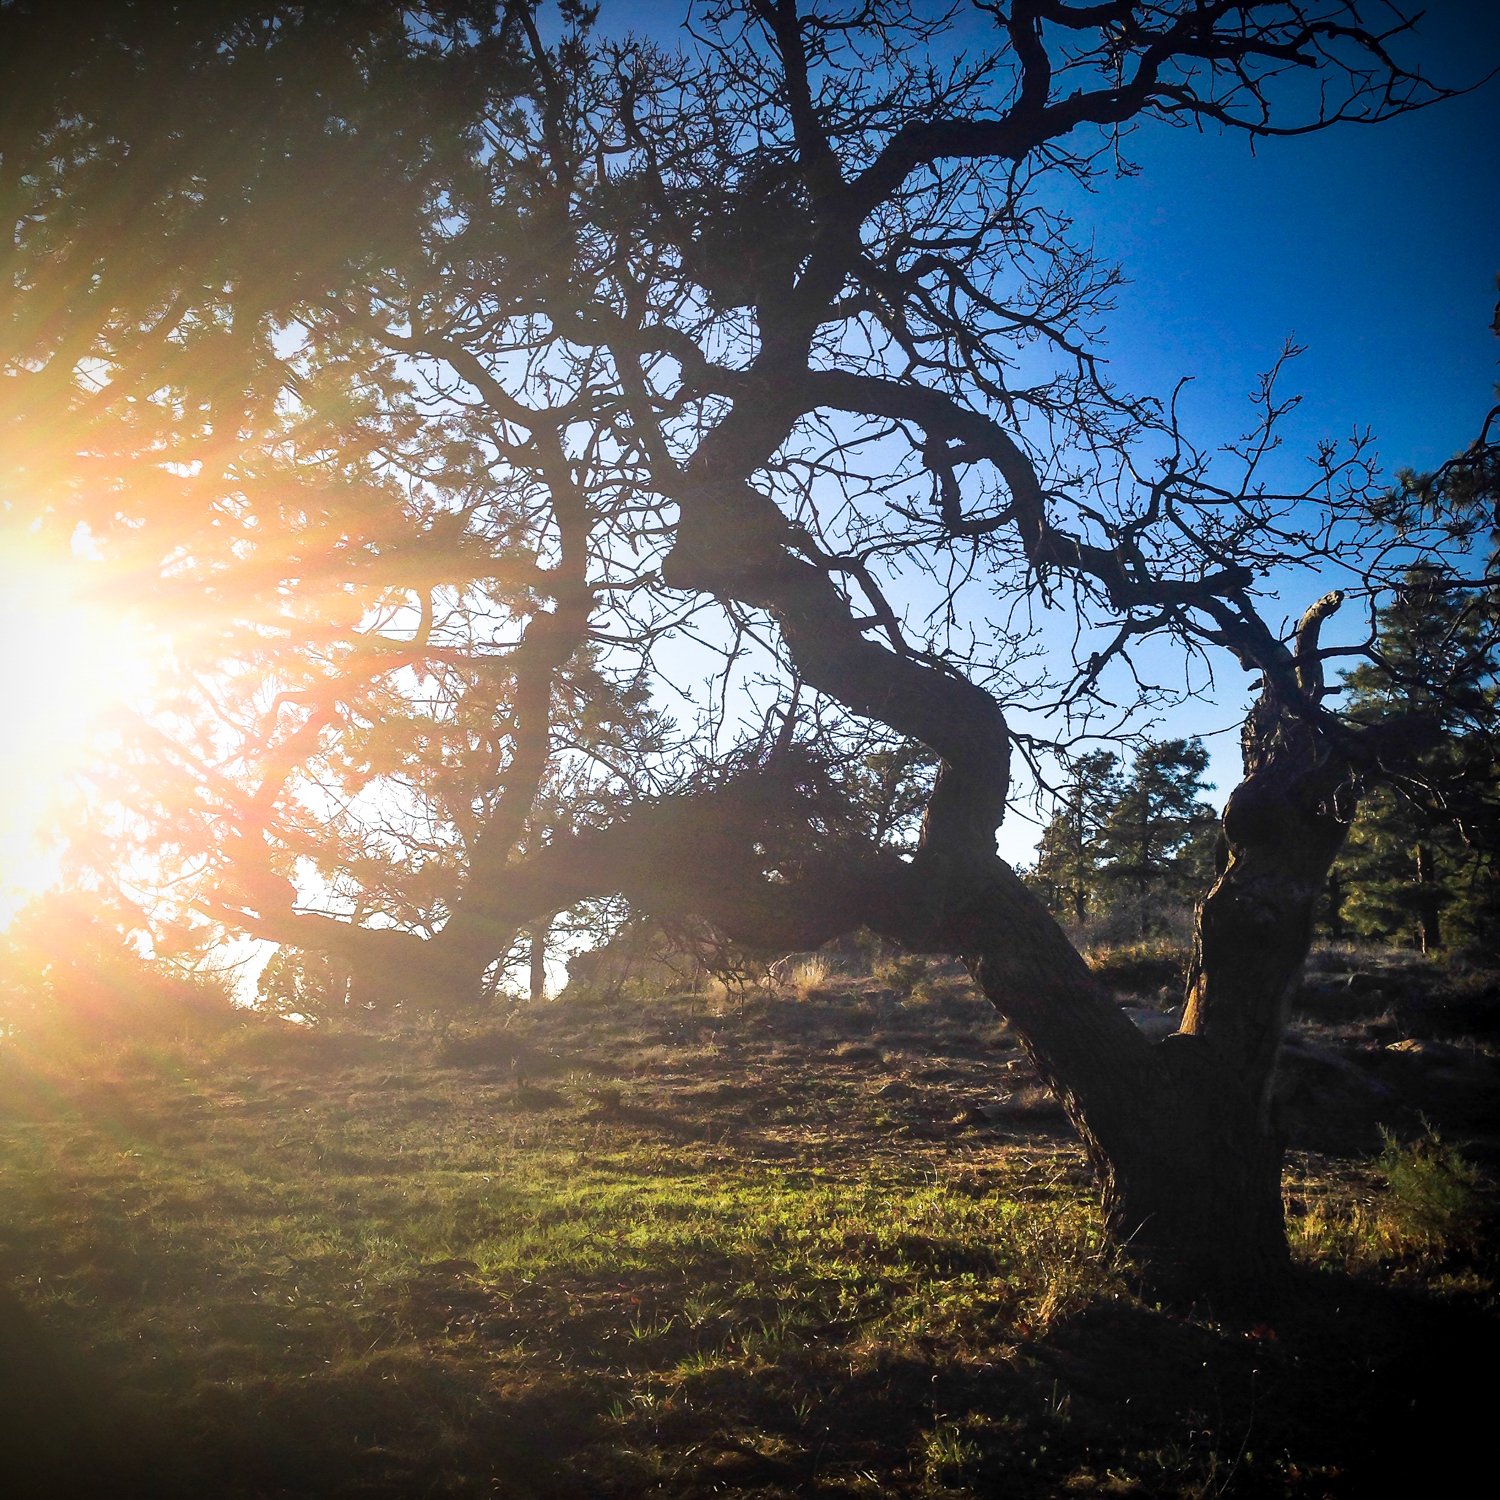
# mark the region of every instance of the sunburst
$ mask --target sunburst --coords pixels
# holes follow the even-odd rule
[[[32,536],[0,533],[0,788],[0,926],[7,924],[25,901],[57,881],[60,855],[50,829],[59,808],[108,745],[110,727],[121,713],[143,707],[160,685],[170,655],[166,638],[148,624],[142,604],[102,588],[102,566],[71,549],[48,548]]]

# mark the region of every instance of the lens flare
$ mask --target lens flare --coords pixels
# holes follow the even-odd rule
[[[121,712],[143,707],[161,678],[168,654],[166,641],[148,626],[133,603],[101,590],[101,565],[12,537],[0,537],[0,765],[0,927],[8,923],[25,901],[57,881],[60,858],[52,826],[64,801],[108,745],[110,724]]]

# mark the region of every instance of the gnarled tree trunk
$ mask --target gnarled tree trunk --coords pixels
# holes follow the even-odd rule
[[[1316,666],[1317,630],[1342,600],[1334,593],[1310,608],[1299,632],[1297,665],[1289,680],[1268,679],[1241,732],[1245,777],[1230,796],[1224,812],[1216,881],[1198,908],[1184,1018],[1174,1054],[1175,1090],[1193,1137],[1181,1142],[1182,1170],[1167,1197],[1207,1198],[1218,1215],[1225,1267],[1252,1280],[1274,1274],[1288,1260],[1280,1185],[1285,1136],[1274,1106],[1273,1086],[1277,1060],[1333,861],[1344,843],[1357,797],[1358,779],[1347,753],[1332,741],[1316,710],[1322,682]],[[1215,1182],[1205,1195],[1193,1163],[1208,1148]]]
[[[1347,749],[1334,740],[1316,708],[1322,687],[1316,657],[1318,629],[1342,598],[1330,594],[1307,611],[1288,672],[1269,678],[1241,734],[1245,775],[1225,808],[1217,878],[1199,908],[1182,1030],[1146,1052],[1093,1016],[1099,1002],[1082,998],[1090,983],[1083,962],[1042,936],[1034,919],[1023,939],[1013,918],[992,922],[1003,938],[970,962],[978,981],[1016,1026],[1080,1131],[1101,1179],[1109,1229],[1146,1266],[1154,1282],[1180,1293],[1251,1299],[1277,1287],[1289,1264],[1281,1186],[1285,1138],[1274,1108],[1273,1085],[1277,1059],[1328,875],[1351,822],[1359,783]]]
[[[1101,1187],[1107,1230],[1144,1270],[1151,1284],[1164,1293],[1187,1298],[1252,1299],[1278,1287],[1288,1263],[1280,1185],[1282,1145],[1234,1068],[1203,1037],[1179,1034],[1151,1044],[1103,987],[1033,895],[997,861],[999,869],[961,919],[945,922],[944,935],[963,949],[975,980],[1015,1030],[1043,1078],[1055,1090],[1085,1146]]]

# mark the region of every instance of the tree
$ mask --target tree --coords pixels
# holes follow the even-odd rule
[[[1141,935],[1146,936],[1165,908],[1187,901],[1206,887],[1217,820],[1212,808],[1202,799],[1208,789],[1202,778],[1209,758],[1201,741],[1195,738],[1149,741],[1135,756],[1129,773],[1099,832],[1100,878],[1115,900],[1127,899],[1133,904]]]
[[[920,823],[938,766],[937,757],[924,745],[909,739],[892,741],[889,736],[861,736],[837,757],[828,757],[828,741],[820,736],[818,755],[828,766],[840,798],[847,799],[851,833],[858,829],[874,848],[909,852],[915,848],[920,834]]]
[[[1480,586],[1467,588],[1460,577],[1425,563],[1410,570],[1389,604],[1373,613],[1371,659],[1346,675],[1351,715],[1385,734],[1392,748],[1377,759],[1371,791],[1352,831],[1347,855],[1333,873],[1331,917],[1341,924],[1347,895],[1351,925],[1368,936],[1411,936],[1423,952],[1445,945],[1447,931],[1466,942],[1490,946],[1500,925],[1500,788],[1497,784],[1497,670],[1500,645],[1496,563],[1500,556],[1500,408],[1498,404],[1488,412],[1478,436],[1465,450],[1426,475],[1404,469],[1381,507],[1398,528],[1423,517],[1443,524],[1454,538],[1473,545],[1488,531],[1488,559]],[[1493,328],[1500,335],[1499,304]]]
[[[1346,896],[1341,913],[1358,933],[1396,941],[1408,941],[1425,953],[1443,948],[1454,938],[1477,944],[1496,932],[1495,856],[1500,845],[1500,804],[1495,735],[1500,624],[1494,591],[1463,590],[1433,569],[1412,569],[1398,595],[1375,616],[1375,660],[1357,667],[1344,678],[1351,716],[1385,733],[1396,745],[1388,768],[1365,798],[1337,872]]]
[[[185,974],[177,967],[144,958],[131,941],[132,914],[114,907],[106,895],[97,891],[51,891],[30,900],[0,934],[0,1039],[25,1047],[44,1037],[74,1037],[83,1043],[96,1042],[102,1036],[163,1036],[198,1031],[211,1033],[235,1025],[238,1015],[224,974],[206,970]]]
[[[1041,894],[1050,911],[1079,925],[1101,904],[1100,869],[1103,856],[1101,836],[1122,795],[1118,755],[1108,751],[1094,751],[1065,762],[1066,779],[1061,792],[1061,805],[1044,829],[1038,848],[1038,860],[1027,881]]]
[[[861,924],[916,951],[959,953],[1060,1095],[1100,1174],[1110,1229],[1166,1279],[1198,1291],[1274,1279],[1287,1257],[1270,1086],[1289,993],[1306,952],[1313,900],[1344,837],[1371,740],[1326,701],[1319,632],[1343,596],[1326,594],[1283,639],[1261,601],[1334,572],[1378,592],[1396,558],[1445,541],[1417,524],[1392,549],[1361,452],[1322,451],[1309,490],[1275,494],[1260,474],[1285,402],[1268,376],[1254,433],[1216,456],[1190,441],[1168,408],[1114,391],[1095,356],[1098,319],[1119,278],[1076,244],[1046,187],[1112,170],[1126,132],[1155,123],[1212,125],[1258,138],[1386,117],[1442,96],[1396,58],[1405,22],[1343,0],[1250,3],[1023,0],[962,14],[889,0],[848,16],[789,0],[719,0],[700,11],[693,56],[591,38],[582,7],[452,3],[408,9],[123,3],[81,23],[44,4],[0,3],[6,239],[8,489],[53,536],[88,535],[178,614],[184,686],[119,763],[140,844],[192,867],[191,906],[218,924],[333,956],[382,994],[472,993],[519,932],[548,914],[611,893],[648,912],[690,914],[749,946],[807,948]],[[1191,663],[1224,651],[1259,677],[1216,883],[1203,901],[1182,1034],[1148,1045],[995,848],[1015,750],[1047,748],[1014,722],[1027,705],[1089,719],[1148,637],[1177,642]],[[431,814],[436,737],[406,734],[393,767],[369,760],[360,735],[401,718],[450,669],[441,721],[494,725],[493,795],[469,803],[472,829],[418,921],[388,891],[323,910],[298,880],[307,849],[328,850],[323,779],[340,763],[373,777],[354,801],[338,875],[359,886],[367,835],[390,833],[392,802]],[[528,836],[544,781],[576,756],[557,726],[593,643],[619,682],[681,683],[684,641],[720,661],[716,692],[691,698],[690,755],[642,746],[610,775],[606,817],[550,839]],[[815,747],[780,738],[732,704],[763,680],[794,681],[827,712],[924,745],[941,761],[909,859],[869,838]],[[1042,662],[1027,618],[1067,610],[1077,663]],[[915,627],[896,588],[923,567],[941,581],[943,604]],[[1012,626],[981,634],[976,592]]]

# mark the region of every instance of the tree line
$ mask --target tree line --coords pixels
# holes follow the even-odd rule
[[[1054,914],[1081,930],[1088,923],[1099,929],[1109,918],[1111,936],[1145,936],[1165,930],[1172,913],[1192,903],[1205,888],[1219,823],[1213,807],[1204,799],[1208,753],[1198,738],[1152,740],[1136,751],[1127,769],[1118,753],[1102,749],[1067,760],[1058,809],[1043,830],[1036,862],[1026,877]]]

